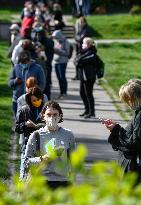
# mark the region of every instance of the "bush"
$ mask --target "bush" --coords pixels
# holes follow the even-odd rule
[[[28,182],[24,183],[20,181],[16,175],[13,181],[14,183],[11,191],[6,185],[0,184],[0,190],[1,204],[8,205],[22,205],[29,204],[40,205],[38,204],[45,205],[95,205],[137,205],[141,204],[141,184],[135,187],[133,186],[135,178],[134,173],[126,175],[123,179],[121,168],[114,162],[98,162],[92,165],[90,169],[85,169],[83,165],[85,157],[87,151],[81,144],[76,151],[72,154],[71,159],[72,164],[75,174],[79,174],[83,178],[82,182],[78,184],[76,183],[67,188],[60,188],[52,191],[46,184],[43,176],[39,174],[40,169],[34,168],[32,171],[32,178]]]
[[[133,5],[130,11],[130,14],[134,15],[137,14],[135,15],[140,14],[141,14],[141,6],[137,5]]]

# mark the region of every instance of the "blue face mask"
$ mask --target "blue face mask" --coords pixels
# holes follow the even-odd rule
[[[20,64],[23,69],[24,69],[28,68],[28,64],[21,64],[23,63]]]

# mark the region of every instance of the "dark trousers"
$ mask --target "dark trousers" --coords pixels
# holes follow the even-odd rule
[[[64,186],[64,188],[69,186],[72,184],[70,182],[66,181],[47,181],[47,185],[53,190],[61,187],[63,188]]]
[[[53,65],[49,64],[47,66],[47,71],[46,82],[46,86],[44,92],[47,96],[48,98],[49,101],[51,97],[51,82],[52,84],[51,80],[52,66]]]
[[[55,64],[55,69],[58,81],[59,81],[60,90],[60,94],[67,94],[67,86],[66,71],[67,63],[61,63],[59,64]]]
[[[96,80],[86,80],[88,81],[81,80],[80,83],[80,95],[84,104],[85,109],[86,113],[93,114],[91,115],[95,114],[95,103],[93,93],[93,88],[95,81]]]
[[[12,104],[13,114],[14,112],[14,117],[16,117],[17,111],[17,102],[13,102]]]

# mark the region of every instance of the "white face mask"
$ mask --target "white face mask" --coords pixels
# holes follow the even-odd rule
[[[46,120],[46,124],[48,128],[48,129],[52,130],[56,130],[58,125],[59,120],[60,122],[60,117],[48,117]]]

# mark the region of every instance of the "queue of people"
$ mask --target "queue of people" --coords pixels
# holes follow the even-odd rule
[[[8,56],[11,57],[12,67],[8,83],[13,91],[12,104],[16,126],[15,131],[20,134],[21,154],[20,179],[26,180],[29,174],[29,170],[32,164],[41,164],[43,161],[46,165],[42,173],[46,177],[47,183],[52,189],[62,186],[64,187],[70,185],[69,176],[71,169],[69,158],[70,154],[75,148],[75,139],[73,134],[70,130],[62,128],[59,124],[63,121],[63,111],[59,104],[51,99],[51,88],[53,83],[51,77],[53,59],[55,63],[55,70],[59,85],[60,92],[56,100],[61,99],[67,96],[68,86],[66,75],[67,64],[69,60],[70,44],[62,32],[63,20],[61,5],[57,3],[54,4],[53,11],[53,15],[54,21],[58,22],[55,26],[56,30],[49,36],[49,30],[50,14],[47,5],[39,1],[34,5],[32,1],[26,1],[21,17],[22,21],[21,28],[15,25],[10,27],[11,31],[11,45]],[[110,135],[108,139],[114,150],[119,152],[119,163],[123,168],[125,173],[132,171],[138,173],[137,183],[141,181],[141,176],[140,172],[141,162],[140,146],[141,126],[140,112],[141,106],[141,81],[133,78],[123,85],[119,91],[119,95],[122,101],[135,110],[135,116],[129,125],[125,129],[111,119],[102,119],[102,123],[110,130]],[[80,94],[84,107],[84,112],[79,116],[87,119],[96,117],[95,106],[95,99],[93,90],[97,77],[97,50],[95,42],[91,37],[92,35],[89,26],[85,17],[81,15],[76,23],[76,33],[75,37],[76,45],[76,55],[75,59],[76,75],[74,79],[80,80]],[[54,144],[52,148],[57,149],[61,147],[61,151],[57,152],[57,160],[52,160],[46,150],[47,144],[51,139]],[[61,169],[58,169],[57,164],[66,163]],[[14,34],[13,29],[17,29]]]

